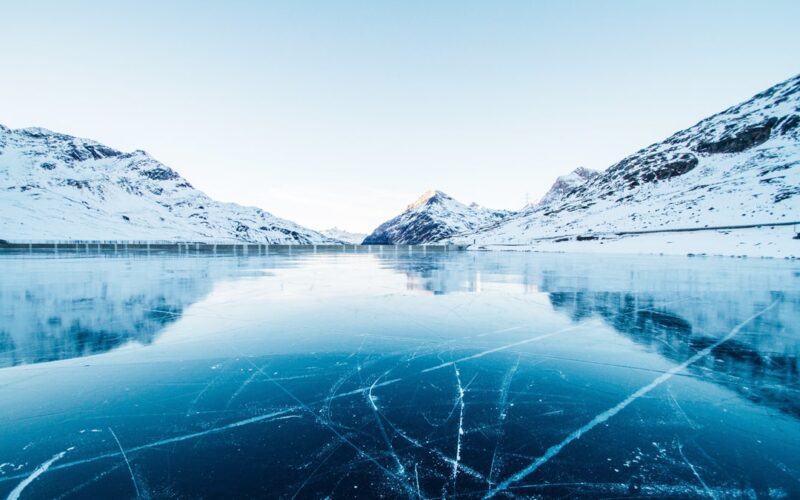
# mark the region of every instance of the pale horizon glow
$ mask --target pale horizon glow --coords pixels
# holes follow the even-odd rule
[[[4,68],[0,84],[0,124],[15,128],[37,126],[98,141],[121,150],[144,149],[215,199],[256,206],[316,230],[336,226],[354,232],[367,232],[398,213],[427,189],[440,189],[462,202],[513,210],[541,197],[556,178],[580,166],[601,170],[648,145],[798,73],[800,1],[564,2],[560,1],[324,2],[131,2],[115,2],[17,2],[5,4],[0,12],[0,53]]]

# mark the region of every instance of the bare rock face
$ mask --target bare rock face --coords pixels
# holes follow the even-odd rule
[[[759,145],[767,141],[770,137],[773,128],[778,121],[778,118],[773,116],[763,123],[751,126],[737,132],[729,136],[723,137],[713,142],[700,142],[695,149],[701,153],[717,154],[724,153],[738,153]]]

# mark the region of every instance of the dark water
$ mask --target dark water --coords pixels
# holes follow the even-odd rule
[[[711,258],[615,257],[494,253],[397,253],[387,250],[382,254],[300,253],[242,257],[0,255],[0,497],[20,498],[495,497],[800,497],[800,262]]]

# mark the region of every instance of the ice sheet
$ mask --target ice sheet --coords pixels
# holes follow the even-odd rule
[[[778,260],[501,253],[294,252],[232,257],[104,254],[0,256],[0,495],[24,498],[129,497],[318,497],[663,496],[702,497],[800,495],[800,387],[797,360],[800,343],[800,262]]]

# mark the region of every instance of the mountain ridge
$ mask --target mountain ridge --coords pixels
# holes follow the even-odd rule
[[[556,203],[575,189],[601,175],[601,172],[583,167],[578,167],[570,173],[565,175],[559,176],[545,195],[536,203],[530,206],[532,207]]]
[[[336,226],[331,228],[319,231],[322,234],[332,239],[340,241],[347,244],[360,244],[367,236],[367,234],[347,231]]]
[[[378,226],[370,235],[365,238],[363,244],[421,244],[435,242],[455,235],[473,231],[494,223],[510,215],[511,211],[487,209],[476,204],[464,205],[440,190],[428,190],[408,206],[402,213]]]
[[[140,149],[123,152],[90,139],[80,138],[38,127],[14,129],[0,125],[0,191],[5,199],[0,217],[0,238],[10,241],[51,240],[145,240],[238,242],[291,244],[338,243],[328,237],[258,208],[216,201],[194,187],[176,171]]]
[[[465,244],[475,242],[479,245],[531,245],[543,238],[560,238],[565,241],[577,235],[605,234],[622,232],[747,225],[790,221],[800,211],[800,75],[779,83],[743,102],[730,107],[668,137],[627,156],[598,175],[564,192],[556,200],[531,207],[492,228],[452,241]],[[581,248],[593,248],[589,243]]]

